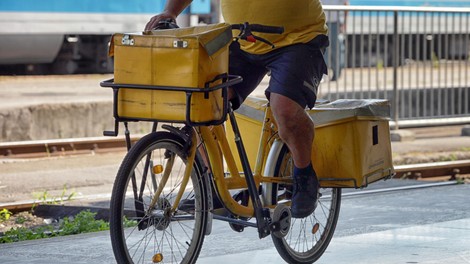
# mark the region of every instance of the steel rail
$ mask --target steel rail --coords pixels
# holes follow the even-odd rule
[[[437,177],[449,176],[451,180],[455,180],[459,175],[463,175],[470,174],[470,160],[460,160],[456,161],[451,161],[428,163],[417,164],[403,165],[395,166],[395,170],[396,174],[394,178],[419,179]]]
[[[435,182],[412,185],[402,186],[383,188],[368,190],[363,190],[348,192],[343,192],[340,197],[346,197],[359,196],[369,194],[373,194],[389,192],[403,191],[410,190],[429,188],[434,187],[438,187],[454,185],[458,184],[458,182],[456,181],[447,181],[443,182]]]
[[[45,157],[65,155],[88,154],[92,152],[100,152],[125,151],[126,147],[125,136],[117,137],[95,137],[32,141],[10,142],[0,142],[0,155],[6,158],[20,158]],[[470,174],[470,160],[459,160],[457,161],[452,161],[428,163],[403,165],[399,165],[395,166],[396,178],[418,179],[436,177],[449,176],[455,180],[457,175]],[[140,135],[132,136],[130,141],[135,142],[140,139]]]
[[[32,141],[10,142],[4,142],[0,143],[0,155],[6,158],[22,158],[45,157],[65,155],[86,154],[93,152],[107,152],[126,149],[125,136],[120,137],[100,137],[78,138],[65,139]],[[141,138],[138,136],[132,136],[130,141],[134,142]]]

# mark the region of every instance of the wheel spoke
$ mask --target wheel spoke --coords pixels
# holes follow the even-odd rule
[[[329,243],[334,231],[338,217],[339,211],[341,190],[336,188],[330,189],[326,188],[322,188],[316,209],[310,216],[300,219],[293,218],[291,221],[291,226],[287,235],[283,238],[272,236],[273,241],[276,248],[283,259],[290,263],[311,263],[315,261],[322,255]],[[287,146],[283,145],[271,174],[277,177],[284,177],[293,175],[293,161]],[[271,201],[275,204],[282,199],[286,199],[290,186],[279,184],[274,184],[279,192],[272,192],[274,196],[265,200]]]
[[[120,263],[152,263],[156,261],[163,261],[163,263],[177,263],[194,262],[198,255],[202,246],[208,214],[208,202],[203,194],[207,193],[207,187],[198,158],[191,164],[192,168],[188,183],[182,191],[183,173],[187,165],[186,155],[183,151],[184,143],[176,136],[167,132],[157,132],[144,137],[134,145],[124,160],[118,173],[113,191],[112,200],[110,231],[116,260]],[[177,192],[183,193],[182,199],[196,199],[193,214],[180,210],[172,211]],[[130,221],[135,226],[125,227]]]

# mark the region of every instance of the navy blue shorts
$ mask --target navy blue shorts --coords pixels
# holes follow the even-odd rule
[[[233,109],[237,109],[254,89],[257,87],[267,73],[270,72],[270,80],[269,85],[265,92],[268,99],[271,92],[283,95],[298,103],[303,108],[307,106],[311,109],[314,105],[316,100],[317,90],[323,75],[327,73],[327,67],[324,60],[323,53],[325,47],[328,46],[328,37],[321,35],[308,43],[304,44],[295,44],[290,46],[279,48],[265,54],[250,54],[241,50],[237,42],[232,43],[230,47],[229,68],[230,75],[238,75],[242,77],[243,81],[233,87],[236,96],[231,100]]]

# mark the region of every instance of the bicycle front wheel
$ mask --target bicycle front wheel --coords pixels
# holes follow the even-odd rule
[[[282,238],[272,235],[273,242],[278,252],[285,261],[289,263],[312,263],[319,259],[326,249],[330,242],[334,232],[339,215],[341,199],[341,188],[320,188],[320,197],[316,209],[309,217],[298,219],[292,217],[289,232]],[[282,144],[274,156],[275,162],[272,171],[274,177],[289,177],[293,175],[293,159],[286,144]],[[283,200],[290,200],[292,187],[290,185],[274,184],[264,185],[263,195],[267,203],[274,205]]]
[[[184,142],[179,136],[166,132],[157,132],[145,136],[135,144],[126,156],[119,170],[114,184],[111,201],[110,230],[112,245],[115,257],[118,263],[195,263],[202,246],[208,219],[207,183],[204,179],[202,163],[196,158],[194,164],[187,164],[187,154],[184,149]],[[180,205],[176,211],[172,210],[176,195],[180,189],[186,166],[192,166],[191,178],[186,187]],[[159,196],[158,201],[153,207],[149,208],[156,191],[161,184],[162,191]]]

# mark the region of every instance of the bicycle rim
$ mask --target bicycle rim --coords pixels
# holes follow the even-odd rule
[[[321,188],[319,191],[321,195],[315,210],[310,216],[300,219],[292,218],[289,232],[285,237],[281,238],[272,235],[273,242],[277,250],[283,259],[289,263],[312,263],[319,259],[326,249],[329,244],[334,232],[339,215],[341,198],[341,188]],[[285,143],[282,147],[275,164],[274,173],[275,177],[291,176],[293,172],[293,160]],[[290,186],[275,184],[271,190],[271,201],[275,204],[278,202],[289,198]]]
[[[172,207],[180,187],[186,165],[186,155],[183,151],[183,141],[173,134],[166,132],[157,132],[146,136],[136,143],[126,156],[118,172],[114,186],[111,201],[111,208],[110,231],[113,250],[118,263],[195,263],[202,246],[208,217],[207,187],[198,160],[194,163],[190,181],[185,190],[181,201],[186,201],[185,206],[172,214],[170,208]],[[156,205],[151,209],[149,205],[159,185],[163,184],[162,180],[165,169],[172,165],[171,172]]]

